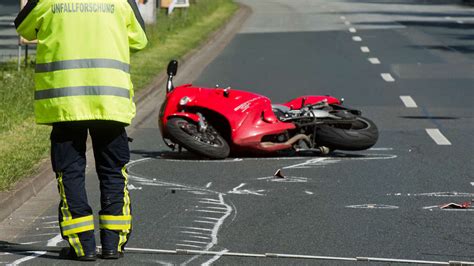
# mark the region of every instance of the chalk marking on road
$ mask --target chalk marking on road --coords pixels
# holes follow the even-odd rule
[[[306,183],[308,179],[309,178],[304,177],[290,176],[285,176],[285,178],[280,178],[273,176],[268,176],[266,177],[260,177],[256,179],[259,180],[264,180],[268,182],[274,182],[293,183]]]
[[[212,263],[216,261],[223,255],[229,251],[228,249],[225,249],[221,251],[212,258],[211,259],[207,261],[202,264],[204,266],[208,266],[212,264]]]
[[[380,60],[377,58],[368,58],[368,61],[372,64],[381,64]]]
[[[219,196],[219,200],[221,204],[226,206],[227,209],[224,215],[218,220],[216,222],[212,230],[211,231],[211,241],[204,249],[205,251],[209,251],[212,247],[218,243],[218,236],[217,238],[218,233],[226,218],[232,213],[233,209],[231,206],[224,201],[224,194],[220,192]],[[200,256],[202,255],[196,255],[191,258],[185,262],[184,263],[185,265],[189,263]],[[221,255],[219,255],[215,260],[219,259]]]
[[[437,145],[452,145],[450,141],[441,133],[439,129],[435,128],[427,128],[426,131],[429,136],[434,140]]]
[[[216,202],[221,203],[219,202],[221,201],[210,198],[200,198],[200,200],[205,200],[213,202]]]
[[[345,21],[344,24],[348,26],[352,24],[351,23],[350,21]]]
[[[187,237],[202,239],[211,239],[211,237],[204,236],[190,235]]]
[[[7,264],[7,266],[19,265],[20,264],[27,261],[34,259],[47,253],[46,251],[34,251],[32,255],[24,257],[20,259],[16,260],[11,263]],[[61,234],[56,234],[56,236],[52,238],[47,241],[47,247],[57,246],[57,244],[63,240]]]
[[[197,195],[208,195],[209,193],[208,192],[196,191],[189,191],[189,193]]]
[[[364,46],[360,47],[360,48],[363,53],[369,53],[370,51],[370,50],[367,46]]]
[[[208,233],[199,232],[189,231],[180,231],[180,233],[187,234],[202,235],[208,235]]]
[[[218,202],[204,201],[198,201],[199,203],[210,204],[220,205],[222,204]]]
[[[210,182],[206,184],[206,188],[210,188],[212,184],[212,182]]]
[[[379,204],[363,204],[361,205],[349,205],[344,207],[348,208],[363,209],[396,209],[400,208],[398,206]]]
[[[230,191],[229,191],[226,193],[233,194],[242,194],[240,195],[247,194],[261,196],[265,196],[265,195],[261,193],[266,191],[262,189],[258,190],[251,190],[247,189],[241,190],[239,189],[246,185],[246,183],[241,183],[240,185],[234,188]]]
[[[353,35],[352,40],[356,42],[361,42],[362,40],[363,39],[359,36],[354,36]]]
[[[400,96],[401,101],[402,101],[405,106],[405,107],[410,108],[416,108],[418,107],[416,103],[412,97],[410,96]]]
[[[197,220],[193,220],[193,222],[200,223],[210,224],[214,224],[214,222],[210,221]]]
[[[358,32],[357,31],[354,27],[350,27],[349,30],[349,32],[354,33]]]
[[[223,210],[227,210],[227,208],[223,207],[214,207],[210,206],[208,207],[203,207],[206,209],[210,209]]]
[[[212,229],[197,227],[181,227],[181,228],[194,230],[203,231],[212,231]]]
[[[188,243],[203,244],[208,244],[208,242],[197,241],[191,240],[181,240],[184,242]]]
[[[179,243],[175,245],[178,246],[183,246],[188,247],[201,248],[201,246],[194,245],[188,244],[182,244]]]
[[[298,168],[305,167],[305,166],[317,164],[326,160],[328,159],[326,158],[317,158],[315,159],[311,159],[306,161],[302,163],[292,165],[284,167],[282,168],[285,169]]]
[[[306,189],[305,193],[309,195],[313,195],[314,193],[310,191],[307,191]]]
[[[217,220],[215,221],[219,220],[219,218],[211,217],[206,217],[200,216],[196,218],[204,219]]]
[[[206,210],[194,210],[197,212],[213,213],[218,213],[221,214],[226,212],[224,212],[216,211]]]
[[[340,257],[322,256],[308,255],[290,254],[268,253],[252,253],[230,252],[214,251],[192,250],[184,250],[180,249],[172,250],[154,249],[150,249],[127,247],[129,251],[147,252],[155,254],[165,254],[188,255],[213,255],[233,257],[242,257],[265,258],[271,258],[276,259],[280,258],[291,259],[304,259],[321,260],[344,261],[351,261],[358,262],[356,261],[371,262],[382,262],[386,263],[390,262],[399,263],[426,264],[449,265],[453,262],[434,261],[420,260],[402,259],[388,258],[366,257]],[[462,262],[465,263],[470,263],[468,262]]]

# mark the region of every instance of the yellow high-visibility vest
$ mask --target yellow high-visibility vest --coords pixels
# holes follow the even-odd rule
[[[57,122],[91,120],[111,120],[129,124],[136,113],[135,105],[133,101],[133,87],[130,77],[130,51],[143,49],[148,41],[145,33],[144,24],[134,0],[29,0],[15,20],[15,25],[19,34],[28,40],[38,39],[37,43],[34,106],[37,124],[49,124]]]

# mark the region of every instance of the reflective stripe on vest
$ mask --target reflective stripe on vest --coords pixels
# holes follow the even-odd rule
[[[73,234],[75,234],[87,231],[93,230],[94,228],[93,216],[91,215],[61,222],[60,225],[63,235],[67,236]]]
[[[40,73],[72,69],[95,68],[107,68],[120,70],[127,73],[130,73],[130,65],[117,60],[109,59],[78,59],[76,60],[68,60],[46,63],[36,64],[36,73]]]
[[[126,98],[130,98],[130,91],[127,89],[118,87],[106,86],[81,86],[77,87],[68,87],[52,89],[41,90],[35,91],[35,100],[38,100],[55,98],[71,96],[99,95],[105,95],[122,97]]]
[[[112,215],[100,215],[99,220],[101,229],[118,230],[130,230],[131,228],[132,215],[120,215],[116,216]]]

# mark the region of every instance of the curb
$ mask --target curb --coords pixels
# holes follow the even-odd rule
[[[182,72],[193,72],[188,75],[184,74],[187,81],[194,80],[204,69],[202,67],[208,64],[217,56],[236,34],[251,13],[251,9],[247,6],[239,4],[240,7],[228,21],[220,28],[210,35],[206,41],[202,44],[189,52],[180,59],[181,68],[185,68]],[[24,179],[18,182],[11,191],[5,192],[0,192],[0,222],[4,220],[31,198],[35,196],[44,188],[55,180],[49,159],[45,159],[40,162],[35,175]],[[138,106],[142,106],[155,97],[159,97],[161,100],[160,94],[164,96],[164,87],[167,76],[165,71],[161,71],[146,88],[137,92],[135,102],[137,106],[137,115],[132,124],[127,130],[131,135],[140,124],[158,110],[155,108],[139,113]],[[90,147],[85,153],[90,153],[92,149]],[[196,65],[201,69],[196,71]]]

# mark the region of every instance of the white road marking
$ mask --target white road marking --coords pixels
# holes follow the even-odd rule
[[[219,220],[219,218],[209,217],[196,217],[202,219]]]
[[[469,198],[474,197],[474,193],[459,192],[453,191],[451,192],[440,192],[420,193],[415,193],[413,194],[409,193],[405,194],[399,193],[388,193],[387,196],[406,196],[410,197],[412,196],[417,197],[421,196],[430,197],[456,197]]]
[[[179,232],[185,234],[200,235],[208,235],[208,233],[199,232],[189,231],[181,231]]]
[[[46,254],[46,251],[36,251],[31,253],[33,253],[33,255],[21,258],[21,259],[16,260],[13,262],[9,264],[7,264],[7,266],[14,265],[18,265],[22,263],[36,258],[45,254]],[[48,240],[47,245],[49,247],[57,246],[57,244],[63,240],[61,234],[57,234],[56,236]]]
[[[416,108],[418,107],[416,103],[411,96],[400,96],[400,98],[404,104],[407,108]]]
[[[367,46],[363,46],[360,48],[363,53],[369,53],[370,51],[370,50]]]
[[[264,192],[266,191],[262,189],[258,190],[253,190],[245,189],[241,190],[240,188],[241,188],[247,184],[245,183],[241,183],[240,185],[234,188],[230,191],[227,193],[234,194],[247,194],[260,196],[264,196],[266,195],[260,193]]]
[[[206,188],[210,188],[212,184],[212,182],[208,182],[210,183],[207,183]]]
[[[181,246],[190,247],[197,248],[201,248],[201,246],[192,245],[188,244],[176,244],[176,246]]]
[[[268,182],[275,182],[292,183],[306,183],[308,178],[304,177],[289,176],[285,176],[285,178],[278,178],[274,176],[269,176],[265,177],[261,177],[256,179],[259,180],[264,180]]]
[[[349,30],[349,32],[354,33],[358,32],[357,31],[354,27],[350,27]]]
[[[215,223],[211,221],[196,220],[192,221],[198,223],[213,224]]]
[[[218,213],[221,214],[226,212],[215,211],[205,210],[196,210],[196,212],[200,212],[211,213]]]
[[[363,204],[361,205],[350,205],[345,207],[348,208],[365,209],[397,209],[400,207],[391,205],[377,204]]]
[[[455,22],[459,23],[457,24],[464,24],[464,21],[459,20]]]
[[[205,200],[214,202],[218,202],[221,203],[219,202],[221,201],[210,198],[200,198],[201,200]]]
[[[474,182],[470,182],[471,186],[474,186]]]
[[[431,138],[439,145],[451,145],[451,142],[441,133],[439,129],[433,128],[430,128],[426,129],[426,131]]]
[[[205,236],[201,236],[191,235],[187,237],[202,239],[210,239],[212,238]]]
[[[217,236],[221,226],[222,226],[226,218],[232,213],[233,209],[233,208],[224,201],[224,194],[220,193],[219,196],[219,200],[221,204],[221,205],[226,206],[227,209],[223,216],[222,216],[218,219],[214,225],[213,229],[211,231],[211,242],[207,244],[207,246],[203,250],[208,251],[214,246],[218,243],[218,238]],[[185,265],[189,263],[200,256],[202,255],[195,255],[184,263]],[[217,260],[221,255],[214,259]]]
[[[310,165],[314,165],[322,162],[328,159],[326,158],[318,158],[314,159],[311,159],[306,161],[302,163],[297,164],[284,167],[283,168],[283,169],[300,168],[305,167]]]
[[[212,229],[203,228],[197,227],[182,227],[182,228],[194,230],[203,231],[212,231]]]
[[[349,21],[345,21],[345,25],[349,26],[350,24],[351,26],[351,22]]]
[[[216,261],[223,255],[229,251],[228,249],[225,249],[221,251],[212,258],[209,260],[203,263],[202,265],[205,266],[211,265],[212,263]]]
[[[363,39],[359,36],[354,36],[353,35],[352,40],[356,42],[361,42],[362,40]]]
[[[449,20],[452,19],[450,16],[446,16],[445,19]]]
[[[390,73],[381,73],[381,77],[387,82],[395,82],[395,80]]]
[[[184,242],[188,243],[203,244],[207,244],[208,242],[197,241],[191,240],[181,240]]]
[[[346,20],[346,17],[345,16],[341,16],[340,19],[342,20]]]
[[[369,62],[372,64],[381,64],[380,60],[377,58],[368,58]]]
[[[305,193],[309,195],[313,195],[314,193],[310,191],[305,191]]]

